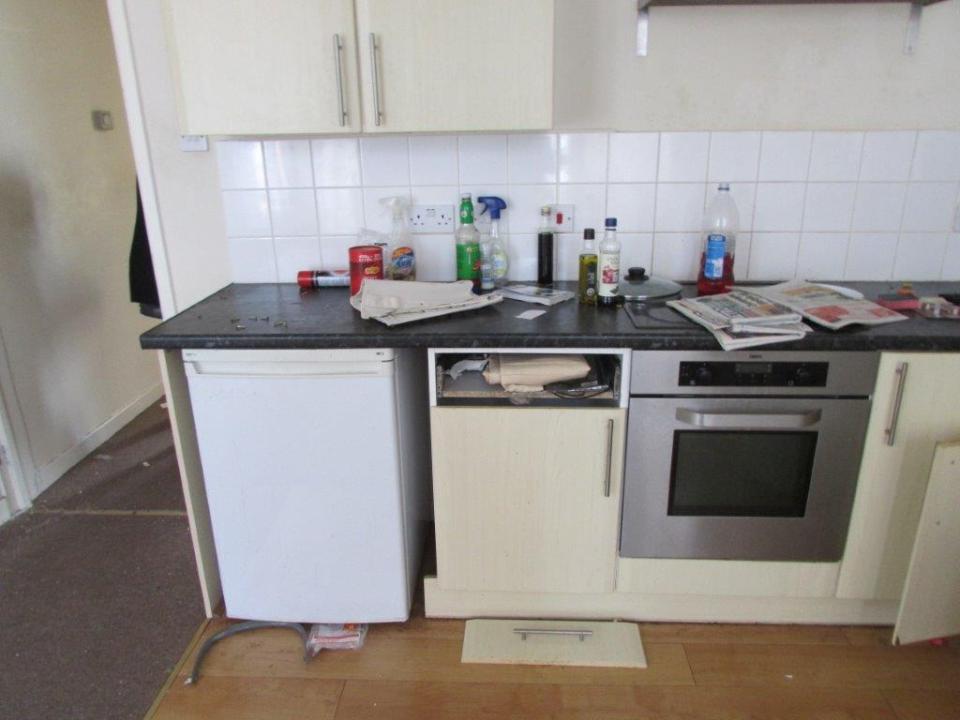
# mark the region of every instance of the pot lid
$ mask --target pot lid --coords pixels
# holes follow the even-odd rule
[[[666,278],[647,275],[644,267],[632,267],[626,272],[619,285],[619,293],[628,301],[664,300],[679,296],[681,292],[681,286],[677,283]]]

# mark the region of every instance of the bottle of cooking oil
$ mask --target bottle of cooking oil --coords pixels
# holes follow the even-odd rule
[[[583,234],[583,248],[579,258],[579,282],[578,295],[580,303],[592,305],[596,304],[597,286],[597,274],[598,258],[595,246],[595,232],[593,228],[585,228]]]

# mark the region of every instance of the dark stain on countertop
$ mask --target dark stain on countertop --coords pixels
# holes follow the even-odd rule
[[[481,309],[388,328],[375,320],[364,320],[348,303],[348,288],[325,288],[303,291],[293,284],[231,284],[143,334],[140,339],[144,349],[313,349],[429,347],[621,347],[646,350],[719,350],[719,345],[707,331],[677,315],[677,322],[636,327],[622,308],[609,309],[582,305],[573,300],[549,307],[509,300]],[[817,329],[800,341],[766,346],[766,350],[811,350],[866,351],[875,350],[960,351],[960,321],[927,319],[907,313],[909,320],[875,327],[855,327],[837,331]],[[898,283],[868,282],[835,283],[861,291],[869,298],[896,290]],[[921,296],[960,291],[960,283],[914,283],[914,291]],[[515,317],[528,309],[546,309],[546,313],[531,321]],[[572,289],[575,283],[557,283],[558,287]],[[684,294],[695,294],[695,287],[685,287]]]

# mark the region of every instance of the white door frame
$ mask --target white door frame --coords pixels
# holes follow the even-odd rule
[[[12,516],[30,507],[31,503],[31,495],[23,460],[24,456],[23,451],[30,450],[22,444],[26,442],[26,429],[17,404],[2,329],[0,327],[0,496],[0,523],[4,522]]]

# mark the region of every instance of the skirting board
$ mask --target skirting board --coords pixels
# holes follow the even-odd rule
[[[35,498],[90,453],[111,437],[152,404],[163,396],[162,384],[157,383],[85,437],[75,445],[45,465],[36,469],[30,494],[31,499]]]
[[[857,600],[830,598],[749,597],[689,595],[642,595],[630,593],[590,594],[493,593],[442,590],[434,577],[426,577],[424,583],[426,616],[455,618],[496,617],[521,617],[587,619],[615,619],[656,622],[699,622],[884,625],[892,624],[896,618],[898,602],[894,600]]]

